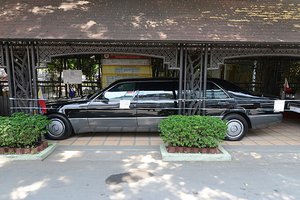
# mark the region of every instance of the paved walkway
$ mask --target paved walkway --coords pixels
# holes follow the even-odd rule
[[[300,145],[300,118],[287,118],[282,123],[266,128],[262,129],[250,130],[246,137],[239,141],[230,142],[228,141],[224,141],[223,144],[233,146],[258,145],[262,146],[269,145],[277,145],[281,146],[286,145]],[[82,134],[71,137],[71,138],[59,141],[54,141],[61,145],[80,146],[142,146],[153,146],[162,144],[162,141],[159,136],[159,133],[95,133],[91,134]]]

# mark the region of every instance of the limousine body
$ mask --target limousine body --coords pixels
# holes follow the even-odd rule
[[[186,113],[195,108],[188,106],[190,102],[199,102],[202,106],[199,110],[198,114],[215,116],[227,121],[228,128],[225,139],[233,141],[242,139],[248,131],[248,129],[261,128],[272,124],[281,122],[283,114],[274,112],[274,100],[270,98],[257,96],[250,93],[227,81],[218,79],[208,79],[207,84],[206,97],[202,98],[198,91],[187,91],[183,94],[188,100],[179,99],[178,90],[179,84],[178,79],[160,79],[154,78],[148,79],[127,79],[116,81],[105,89],[78,101],[49,103],[47,106],[49,119],[51,119],[51,123],[48,127],[48,132],[46,136],[51,139],[63,139],[68,137],[72,134],[109,131],[113,132],[152,131],[158,131],[158,125],[160,120],[170,115]]]

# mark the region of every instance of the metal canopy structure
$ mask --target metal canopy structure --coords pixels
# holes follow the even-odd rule
[[[18,0],[3,0],[0,9],[0,67],[5,68],[8,73],[10,97],[18,100],[12,101],[10,106],[18,109],[35,108],[36,102],[22,99],[37,99],[37,84],[36,69],[45,67],[54,57],[71,55],[116,53],[140,55],[162,59],[164,64],[171,70],[178,70],[180,75],[180,90],[205,91],[206,87],[207,69],[217,69],[228,59],[255,56],[283,56],[300,57],[300,5],[298,0],[270,0],[254,1],[242,0],[238,1],[230,0],[195,0],[191,1],[153,0],[146,0],[142,2],[137,0],[119,1],[104,0],[72,1],[49,0],[41,1],[29,0],[25,2]],[[190,101],[191,97],[180,92],[180,99],[189,103],[183,103],[181,107],[199,108],[199,102]],[[198,109],[191,109],[188,114],[193,114]],[[205,92],[200,92],[201,97],[205,98]]]
[[[95,54],[116,53],[140,55],[159,58],[163,59],[165,65],[171,70],[179,70],[180,78],[180,91],[199,91],[200,98],[205,98],[206,82],[208,69],[218,69],[219,64],[223,64],[225,59],[248,56],[267,55],[282,55],[299,57],[300,53],[300,45],[273,45],[238,43],[234,44],[220,43],[172,43],[138,42],[115,42],[111,43],[105,42],[83,42],[75,41],[71,42],[53,41],[45,41],[41,42],[35,41],[29,41],[7,42],[1,42],[0,49],[0,66],[5,67],[9,75],[10,97],[15,100],[11,101],[11,106],[17,110],[27,110],[32,107],[33,111],[37,106],[35,101],[30,101],[30,99],[37,99],[37,83],[36,68],[46,67],[53,57],[82,54]],[[181,108],[187,107],[187,114],[193,114],[197,113],[202,105],[200,101],[195,101],[189,96],[184,93],[180,92]]]

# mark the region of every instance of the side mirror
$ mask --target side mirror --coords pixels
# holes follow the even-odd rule
[[[104,97],[102,97],[101,99],[101,103],[102,102],[107,104],[109,101],[110,100]]]
[[[109,101],[110,100],[103,95],[105,94],[101,94],[99,97],[99,100],[104,103],[108,103]]]

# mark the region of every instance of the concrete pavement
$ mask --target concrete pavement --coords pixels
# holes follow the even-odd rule
[[[60,145],[45,161],[26,161],[0,162],[0,200],[20,200],[24,199],[37,200],[70,199],[74,200],[87,199],[91,200],[106,199],[130,200],[135,199],[155,200],[160,199],[168,200],[180,199],[237,200],[248,199],[293,200],[300,199],[300,155],[299,146],[295,145],[281,146],[242,146],[224,145],[231,154],[234,160],[227,162],[162,162],[157,146],[100,146],[80,146]]]
[[[224,142],[223,146],[233,156],[233,161],[223,162],[163,162],[160,155],[159,146],[162,142],[157,134],[115,133],[83,134],[58,142],[58,148],[47,158],[43,161],[12,161],[0,160],[0,200],[51,200],[55,199],[90,200],[178,200],[184,199],[192,200],[196,199],[213,200],[295,200],[300,199],[300,127],[299,118],[286,120],[281,124],[264,129],[252,131],[240,142]]]

